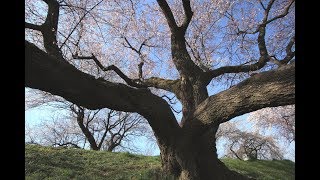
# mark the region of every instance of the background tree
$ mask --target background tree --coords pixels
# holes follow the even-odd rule
[[[89,143],[92,150],[98,150],[103,149],[108,151],[112,151],[119,146],[123,147],[123,141],[131,142],[132,137],[141,136],[148,133],[146,127],[144,127],[144,121],[139,115],[131,113],[116,112],[111,110],[100,112],[104,110],[89,111],[82,107],[76,106],[71,106],[72,116],[76,121],[82,132],[85,136]],[[126,147],[125,149],[133,150],[133,147]]]
[[[58,113],[55,113],[51,120],[43,120],[40,125],[34,129],[29,126],[26,127],[26,134],[28,143],[35,143],[50,146],[68,146],[80,148],[87,148],[87,144],[93,150],[101,150],[114,151],[115,149],[122,150],[129,150],[132,152],[137,152],[137,149],[132,141],[137,137],[147,137],[151,136],[151,132],[145,120],[137,114],[131,113],[126,113],[107,109],[89,110],[83,107],[72,104],[58,97],[39,91],[32,91],[32,93],[28,92],[26,96],[26,105],[27,109],[39,107],[43,106],[50,107],[54,110],[56,109]],[[58,115],[59,111],[63,110],[65,114]]]
[[[254,112],[249,114],[248,120],[254,123],[257,130],[263,131],[272,130],[276,131],[279,136],[279,137],[283,137],[290,143],[294,141],[295,141],[295,107],[294,105],[290,105],[288,106],[284,106],[269,108],[265,108]]]
[[[72,107],[72,111],[70,111],[68,115],[58,116],[57,115],[49,119],[44,120],[37,126],[32,127],[28,126],[26,128],[26,143],[37,144],[56,147],[60,146],[81,148],[85,149],[89,148],[93,150],[100,150],[113,151],[117,149],[124,151],[138,152],[138,151],[133,142],[136,137],[140,137],[150,135],[150,132],[143,119],[139,115],[130,113],[116,112],[112,110],[103,110],[91,111],[81,107]]]
[[[26,86],[49,92],[58,95],[75,104],[91,109],[109,108],[117,111],[136,112],[143,116],[149,123],[156,137],[161,153],[161,159],[164,170],[183,179],[247,179],[241,175],[229,170],[217,157],[215,143],[215,134],[220,124],[240,115],[268,107],[290,105],[295,103],[295,75],[294,0],[247,1],[243,0],[228,1],[222,0],[207,1],[193,0],[170,1],[160,0],[147,2],[126,0],[122,1],[67,1],[45,0],[43,4],[27,2],[26,13],[26,39],[25,44]],[[182,105],[182,118],[178,122],[168,102],[160,97],[164,90],[175,95]],[[35,14],[32,8],[41,8]],[[159,93],[154,89],[162,89]]]
[[[256,131],[257,132],[249,132],[243,131],[237,128],[236,124],[228,122],[221,125],[224,127],[220,127],[216,135],[217,139],[223,138],[227,141],[225,144],[226,153],[225,157],[237,158],[241,160],[245,160],[270,159],[283,159],[283,154],[273,137],[269,136],[264,136],[260,134]]]
[[[83,148],[82,144],[85,140],[85,139],[81,132],[75,123],[66,119],[60,119],[56,117],[52,117],[51,119],[47,119],[47,121],[42,121],[36,128],[31,130],[37,135],[38,142],[37,144],[48,146],[59,147],[66,147]]]

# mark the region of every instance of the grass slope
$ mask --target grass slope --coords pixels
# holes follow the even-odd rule
[[[170,180],[174,178],[163,175],[160,169],[161,166],[159,157],[155,157],[138,155],[134,155],[127,153],[114,153],[98,151],[75,149],[53,148],[34,145],[25,145],[25,172],[26,180],[43,179],[47,179],[68,180],[66,179],[88,180],[92,179],[97,180],[104,179],[121,180],[125,180],[129,179],[134,180]],[[273,179],[290,180],[294,179],[294,172],[295,164],[290,161],[264,161],[260,160],[251,162],[247,161],[241,161],[233,159],[221,159],[231,169],[258,179]]]

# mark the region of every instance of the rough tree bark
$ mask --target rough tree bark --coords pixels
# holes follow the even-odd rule
[[[228,66],[205,72],[200,69],[192,60],[187,51],[184,36],[193,15],[189,0],[182,0],[185,18],[181,26],[176,24],[172,11],[165,0],[157,0],[171,30],[171,44],[172,58],[181,78],[174,80],[167,80],[159,78],[152,78],[144,80],[138,85],[132,80],[127,77],[115,66],[103,69],[113,70],[125,80],[129,86],[98,79],[77,69],[67,62],[50,47],[44,52],[28,41],[25,42],[25,59],[26,69],[25,86],[42,90],[62,97],[78,105],[91,109],[109,108],[114,110],[130,112],[137,112],[147,119],[155,134],[161,153],[162,166],[165,171],[173,174],[183,180],[204,179],[249,179],[229,169],[217,158],[215,143],[215,134],[220,124],[240,115],[266,107],[271,107],[294,104],[295,100],[295,63],[287,64],[294,56],[291,50],[287,52],[286,63],[278,69],[257,74],[229,89],[209,97],[206,87],[212,79],[226,73],[248,72],[252,70],[259,70],[271,59],[268,54],[264,40],[266,25],[272,21],[268,19],[268,13],[272,5],[273,1],[269,3],[265,13],[266,17],[255,33],[259,33],[257,42],[261,56],[257,62],[250,65]],[[167,102],[149,91],[147,87],[154,87],[163,89],[173,92],[183,105],[183,117],[180,126],[177,122]],[[26,28],[42,31],[40,26],[32,26],[26,23]],[[43,36],[47,36],[43,29]],[[287,46],[292,47],[292,43]],[[50,43],[54,40],[49,39]]]

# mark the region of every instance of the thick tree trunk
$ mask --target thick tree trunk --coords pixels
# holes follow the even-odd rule
[[[174,150],[168,151],[171,148],[161,148],[161,158],[163,171],[174,175],[179,178],[179,180],[207,180],[213,179],[222,180],[226,180],[230,179],[231,180],[235,179],[240,180],[244,179],[249,179],[249,178],[236,172],[229,170],[217,157],[214,151],[214,148],[203,145],[195,147],[191,145],[189,148],[184,147],[184,148],[178,150]],[[168,149],[164,152],[163,149]]]
[[[178,160],[182,166],[182,172],[179,179],[182,180],[191,180],[202,179],[200,180],[213,179],[221,180],[228,179],[235,179],[239,180],[244,179],[249,179],[242,175],[228,169],[217,157],[214,147],[210,147],[207,143],[203,141],[199,141],[196,145],[192,144],[189,145],[189,148],[185,148],[180,152]]]
[[[231,180],[235,179],[240,180],[249,178],[236,172],[230,170],[218,159],[216,151],[215,143],[214,132],[211,132],[201,136],[202,137],[191,137],[187,135],[179,136],[181,138],[177,138],[174,147],[170,147],[160,146],[162,166],[163,170],[168,173],[173,174],[181,180],[208,180],[212,179],[223,180]]]
[[[162,165],[162,170],[167,173],[174,175],[175,177],[179,177],[181,173],[181,168],[179,164],[176,159],[175,150],[174,148],[165,146],[163,145],[161,145],[159,146],[160,150],[160,154]]]

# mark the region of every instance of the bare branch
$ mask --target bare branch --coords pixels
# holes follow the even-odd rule
[[[209,84],[211,80],[212,79],[226,73],[235,73],[244,72],[255,71],[260,69],[265,66],[265,65],[270,58],[263,58],[261,57],[256,63],[249,65],[228,66],[221,67],[217,69],[212,70],[204,73],[204,78],[206,83]]]
[[[174,112],[179,114],[180,112],[181,114],[182,110],[179,111],[175,109],[171,106],[170,107]]]
[[[41,25],[37,25],[26,22],[25,23],[25,28],[26,28],[34,30],[41,31],[42,27],[41,29]]]
[[[79,57],[81,56],[74,55],[73,58],[78,59],[92,59],[101,70],[106,71],[112,70],[117,74],[129,85],[133,87],[142,88],[148,88],[145,85],[136,83],[138,81],[131,79],[122,72],[119,68],[114,65],[111,65],[107,67],[104,67],[98,59],[92,54],[92,56],[85,56]]]
[[[60,47],[60,49],[62,48],[70,37],[77,27],[85,17],[89,12],[90,14],[90,10],[91,11],[101,3],[104,1],[102,0],[100,1],[91,8],[85,12],[85,14],[80,18],[78,22],[75,26],[71,31]]]
[[[265,26],[268,18],[268,16],[272,6],[275,1],[276,0],[270,0],[265,10],[263,22],[263,23]]]
[[[259,0],[259,2],[263,9],[266,10],[266,7],[263,5],[262,0]]]
[[[244,34],[255,34],[259,32],[264,28],[265,28],[265,26],[273,21],[278,19],[281,18],[285,17],[289,12],[289,10],[292,5],[295,1],[296,0],[292,0],[288,6],[285,9],[283,13],[279,15],[268,20],[269,13],[273,4],[275,1],[276,0],[272,0],[268,3],[267,8],[263,5],[261,1],[260,2],[261,5],[265,11],[264,14],[263,20],[261,24],[259,24],[258,28],[255,30],[250,32],[247,30],[242,30],[238,29],[237,35]]]
[[[246,34],[255,34],[259,32],[259,28],[258,28],[255,30],[250,32],[247,30],[242,30],[238,29],[237,35]]]
[[[108,132],[108,129],[106,129],[101,139],[100,140],[99,145],[98,143],[98,147],[100,150],[105,139]]]
[[[206,80],[208,84],[210,82],[212,78],[219,76],[225,73],[231,73],[246,72],[258,70],[264,67],[266,63],[270,60],[271,60],[276,63],[277,63],[275,59],[270,58],[270,57],[267,50],[265,39],[266,30],[266,26],[268,23],[268,19],[269,13],[273,4],[276,0],[271,0],[268,4],[265,10],[263,21],[258,27],[255,31],[251,32],[251,34],[259,33],[257,41],[258,41],[258,46],[260,54],[260,57],[258,62],[254,64],[250,65],[231,66],[227,66],[219,68],[215,70],[210,71],[206,77],[208,78]],[[250,32],[238,30],[238,34],[247,34]],[[289,6],[291,6],[292,2],[291,2]]]
[[[106,71],[112,70],[116,72],[127,84],[133,87],[142,88],[152,87],[159,88],[170,91],[171,92],[175,92],[175,90],[179,80],[171,80],[154,77],[149,78],[142,81],[134,79],[131,79],[124,74],[119,68],[113,65],[106,67],[104,67],[96,57],[92,54],[92,56],[81,56],[74,55],[73,58],[78,59],[93,59],[94,61],[101,70]],[[139,83],[139,84],[137,83],[138,81]]]
[[[165,139],[163,143],[168,144],[171,136],[180,132],[180,128],[167,102],[161,98],[144,89],[137,89],[118,83],[114,83],[103,80],[99,80],[90,75],[80,71],[67,62],[61,60],[49,55],[31,43],[25,40],[25,65],[27,70],[25,76],[25,86],[49,92],[54,95],[62,96],[66,100],[90,109],[96,109],[107,108],[122,111],[139,113],[147,119],[157,137]]]
[[[176,97],[174,96],[171,98],[166,95],[160,96],[163,98],[169,99],[167,100],[171,103],[169,104],[176,104],[171,101]]]
[[[256,30],[252,32],[242,31],[239,30],[238,34],[254,34],[258,32],[259,32],[258,39],[258,45],[260,53],[260,58],[258,62],[252,65],[244,67],[239,67],[228,68],[222,67],[221,70],[224,69],[228,74],[228,70],[235,70],[235,71],[239,70],[238,72],[246,72],[254,70],[257,70],[263,67],[266,63],[269,60],[276,64],[280,66],[286,64],[295,56],[295,52],[292,52],[291,49],[295,41],[295,37],[292,38],[286,48],[287,55],[284,59],[280,61],[278,60],[273,56],[273,58],[269,56],[266,46],[265,40],[266,26],[269,23],[275,20],[283,17],[287,15],[291,6],[295,0],[292,0],[289,5],[285,8],[284,13],[273,18],[269,20],[268,19],[269,13],[273,4],[276,0],[271,0],[265,9],[265,12],[262,24],[260,24]],[[264,7],[261,1],[260,2],[263,7]],[[216,73],[220,76],[222,74]],[[244,70],[245,71],[241,71],[240,69]],[[217,76],[213,76],[211,77],[215,77]]]
[[[295,1],[296,0],[292,0],[290,3],[285,9],[283,13],[275,17],[271,18],[271,19],[266,21],[265,23],[267,24],[271,22],[280,18],[282,18],[286,16],[289,12],[289,10],[292,5]]]
[[[287,46],[286,47],[286,53],[287,55],[282,60],[278,60],[275,56],[270,56],[270,61],[278,65],[279,67],[284,65],[288,64],[288,62],[292,60],[295,55],[295,51],[292,51],[292,48],[295,42],[295,36],[293,36],[290,40]]]
[[[145,60],[145,58],[142,53],[141,51],[143,46],[149,46],[145,43],[152,38],[152,36],[144,40],[141,44],[138,50],[131,45],[131,44],[125,36],[122,37],[126,42],[128,46],[127,46],[123,44],[125,47],[129,48],[138,54],[141,60],[139,64],[138,65],[138,77],[141,81],[143,77],[143,73],[142,68],[144,64]]]
[[[210,69],[204,65],[203,64],[201,61],[201,60],[198,50],[196,53],[195,51],[187,41],[186,40],[186,45],[190,48],[191,52],[191,53],[193,56],[196,62],[198,62],[198,65],[201,69],[202,70],[205,72],[210,71]]]
[[[230,149],[230,150],[237,158],[238,159],[242,161],[243,161],[243,159],[239,157],[237,153],[233,150],[233,147],[235,143],[233,142],[229,149]]]
[[[131,45],[131,44],[126,37],[123,36],[123,38],[126,42],[128,46],[127,46],[123,44],[124,46],[131,49],[137,53],[137,55],[138,53],[140,57],[141,54],[140,49],[141,51],[142,45],[144,43],[142,43],[140,48],[138,49],[140,50],[138,50]]]

